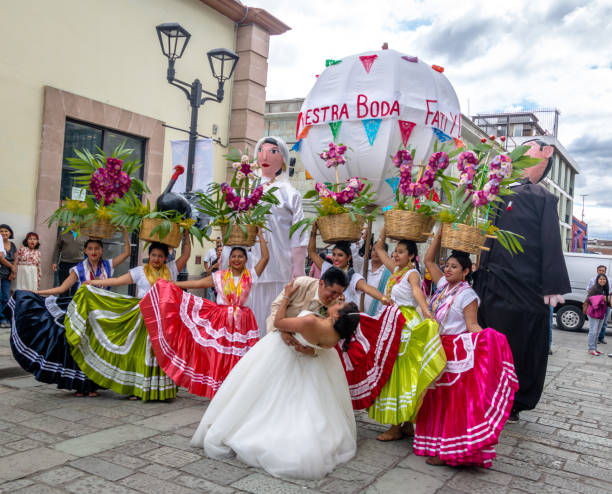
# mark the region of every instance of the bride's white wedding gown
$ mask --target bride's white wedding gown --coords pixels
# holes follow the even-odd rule
[[[356,453],[356,426],[346,376],[336,350],[320,348],[307,342],[299,333],[295,336],[301,343],[316,348],[319,356],[315,357],[301,354],[285,344],[280,337],[280,332],[276,331],[264,337],[234,367],[209,405],[191,441],[192,445],[204,448],[210,458],[223,458],[235,454],[243,463],[262,468],[274,476],[310,479],[319,479],[331,472],[337,465],[351,459]]]

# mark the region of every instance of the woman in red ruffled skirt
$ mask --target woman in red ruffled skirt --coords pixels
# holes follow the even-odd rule
[[[442,343],[447,359],[445,370],[426,393],[416,420],[413,446],[415,454],[429,457],[426,462],[433,465],[471,465],[489,468],[496,455],[495,450],[499,435],[511,411],[514,395],[518,387],[511,351],[504,335],[491,328],[482,329],[477,322],[478,297],[468,283],[471,272],[471,261],[468,254],[455,251],[448,257],[444,274],[439,268],[434,259],[440,243],[439,232],[426,254],[425,263],[437,287],[431,301],[431,310],[439,324]]]
[[[190,393],[212,398],[230,371],[245,353],[259,341],[259,330],[253,313],[247,305],[251,290],[269,260],[267,245],[260,230],[258,235],[262,257],[253,269],[247,269],[247,251],[242,247],[232,247],[229,259],[229,268],[217,271],[210,276],[198,280],[172,283],[160,279],[140,303],[142,313],[156,358],[161,368],[180,386],[187,388]],[[215,286],[217,293],[217,304],[184,291],[191,288],[211,288]]]

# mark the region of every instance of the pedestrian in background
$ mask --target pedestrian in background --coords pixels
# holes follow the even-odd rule
[[[607,323],[610,311],[610,306],[608,306],[607,309],[598,338],[598,342],[601,344],[606,344],[605,338],[607,327]],[[592,278],[587,286],[587,293],[595,284],[595,282],[598,275],[601,274],[607,275],[607,268],[603,265],[599,265],[597,268],[597,275]]]
[[[58,273],[58,286],[61,286],[69,275],[72,268],[84,260],[83,252],[85,249],[85,242],[83,236],[76,236],[76,232],[69,231],[62,234],[58,233],[57,239],[52,258],[56,261],[52,266],[53,271]],[[68,292],[70,296],[74,295],[79,285],[76,283],[71,286]]]
[[[14,238],[14,234],[12,228],[6,224],[0,224],[0,235],[4,252],[0,258],[0,327],[11,327],[8,321],[3,314],[4,309],[8,302],[10,296],[11,282],[15,279],[17,270],[16,263],[16,246],[9,240]]]
[[[35,232],[29,232],[24,239],[21,246],[17,251],[17,270],[15,288],[18,290],[25,290],[36,291],[40,289],[41,269],[41,261],[39,237]]]
[[[605,315],[610,304],[609,295],[609,285],[607,276],[604,274],[597,274],[595,285],[587,292],[587,297],[583,305],[583,311],[588,315],[589,319],[588,350],[590,355],[594,356],[598,356],[602,354],[597,348],[598,337]]]

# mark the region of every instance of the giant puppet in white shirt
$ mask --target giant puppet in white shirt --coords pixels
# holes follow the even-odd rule
[[[287,169],[289,162],[289,150],[285,142],[279,137],[270,136],[260,139],[255,146],[257,162],[261,167],[264,188],[278,187],[274,194],[279,201],[279,205],[273,205],[267,220],[264,235],[268,248],[271,261],[261,275],[251,291],[251,306],[257,321],[262,338],[266,332],[266,319],[270,312],[270,307],[273,301],[291,279],[304,274],[304,265],[308,240],[308,236],[297,232],[290,237],[290,227],[303,219],[302,197],[298,191],[289,183]],[[256,264],[260,257],[259,245],[257,244],[251,249],[249,264]]]

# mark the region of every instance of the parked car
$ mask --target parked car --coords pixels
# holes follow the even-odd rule
[[[565,253],[564,255],[571,286],[571,292],[563,295],[565,299],[565,304],[558,304],[555,309],[557,325],[560,329],[571,331],[581,331],[587,317],[582,310],[583,303],[586,298],[586,288],[589,282],[596,274],[597,270],[597,266],[602,265],[606,266],[608,275],[612,272],[612,256],[595,254],[577,253]]]

